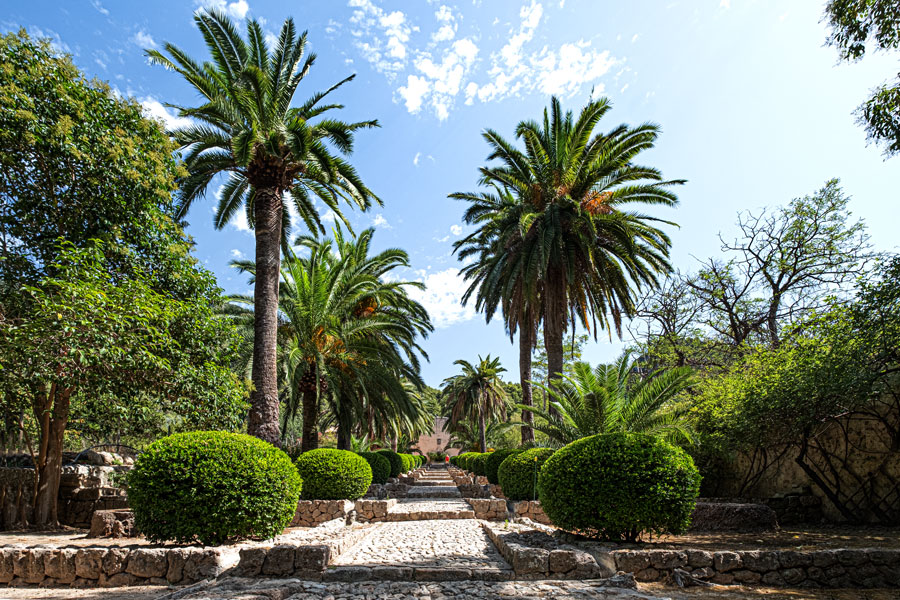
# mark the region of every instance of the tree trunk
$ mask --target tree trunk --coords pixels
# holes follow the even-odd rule
[[[554,383],[561,378],[564,370],[564,337],[568,315],[567,298],[564,274],[558,269],[552,269],[547,275],[544,322],[544,340],[547,362],[548,387],[556,389]],[[551,407],[549,412],[555,415],[557,411]]]
[[[317,390],[313,390],[307,389],[303,394],[302,406],[303,420],[302,429],[301,452],[304,452],[318,448],[318,424],[319,400]]]
[[[277,384],[277,318],[280,272],[280,254],[282,215],[282,191],[275,187],[256,189],[254,213],[256,246],[255,252],[256,264],[254,295],[254,348],[252,366],[252,378],[253,388],[250,399],[251,404],[248,421],[248,433],[275,445],[279,445],[279,402]],[[304,432],[308,426],[304,420]],[[308,441],[304,433],[304,445]]]
[[[34,413],[40,428],[39,451],[34,459],[35,467],[35,481],[33,523],[36,527],[49,528],[58,526],[58,500],[63,454],[63,441],[69,413],[71,390],[58,390],[54,384],[48,394],[39,394],[34,406]]]
[[[393,435],[391,439],[391,450],[395,452],[397,452],[398,446],[398,439],[396,435]]]
[[[532,379],[532,354],[534,333],[530,310],[524,315],[523,322],[519,324],[519,359],[520,381],[522,396],[522,404],[533,407]],[[534,416],[532,412],[523,409],[522,420],[528,425],[521,428],[521,441],[523,445],[534,442],[534,432],[532,428]]]
[[[480,452],[483,453],[487,452],[486,435],[485,410],[484,412],[483,407],[479,412],[479,434]]]
[[[351,436],[351,429],[349,424],[345,423],[342,419],[338,419],[337,428],[337,448],[344,450],[351,450],[352,443]]]

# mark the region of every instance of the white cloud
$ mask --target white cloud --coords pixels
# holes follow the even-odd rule
[[[374,216],[372,223],[373,227],[385,229],[390,229],[391,226],[383,215],[379,213]]]
[[[143,107],[146,115],[162,121],[167,130],[171,130],[192,124],[192,120],[185,117],[179,117],[170,109],[166,107],[160,102],[152,96],[147,96],[139,100]]]
[[[635,43],[639,38],[639,34],[635,33],[637,34],[634,34],[631,40],[631,43]]]
[[[407,290],[410,297],[421,303],[428,312],[435,327],[440,328],[445,328],[457,323],[472,319],[476,314],[473,305],[463,306],[461,302],[461,298],[466,286],[457,268],[449,268],[445,270],[431,273],[424,271],[418,271],[419,278],[426,286],[425,290],[411,288]]]
[[[349,6],[355,9],[350,19],[351,33],[355,38],[355,45],[376,70],[385,74],[392,80],[405,67],[407,60],[407,46],[412,32],[419,30],[409,24],[405,14],[400,11],[387,12],[369,0],[350,0]]]
[[[462,227],[459,225],[453,224],[455,225],[451,225],[450,230],[453,235],[458,236],[462,233]]]
[[[232,249],[230,252],[231,257],[236,260],[241,260],[245,258],[245,256],[243,252],[237,249]]]
[[[421,153],[419,152],[417,152],[414,157],[413,162],[414,166],[418,166],[421,155]]]
[[[131,41],[141,48],[144,49],[152,48],[156,48],[157,44],[152,36],[144,30],[142,29],[135,34],[131,39]]]
[[[195,4],[204,9],[211,10],[219,10],[231,17],[242,21],[246,16],[249,10],[249,5],[246,0],[237,0],[230,2],[227,0],[195,0]]]
[[[407,78],[407,85],[398,88],[398,92],[405,102],[408,111],[414,114],[420,111],[426,96],[430,92],[431,85],[425,78],[410,74]]]
[[[91,0],[92,6],[99,12],[104,15],[109,15],[109,10],[104,7],[99,0]]]
[[[337,214],[333,211],[329,209],[325,213],[321,214],[320,218],[322,222],[327,223],[334,223],[337,218]]]
[[[608,71],[615,63],[607,50],[599,53],[588,50],[589,43],[583,41],[578,44],[564,44],[557,52],[546,50],[533,62],[539,66],[536,76],[538,89],[545,94],[570,95],[576,93],[585,82],[597,80]],[[602,92],[602,84],[596,87],[598,92]]]

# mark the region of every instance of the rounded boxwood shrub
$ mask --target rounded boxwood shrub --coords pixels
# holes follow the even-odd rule
[[[490,453],[485,453],[477,453],[470,459],[471,471],[477,476],[485,476],[486,461]]]
[[[396,478],[403,470],[403,462],[401,456],[397,453],[389,449],[377,450],[377,453],[387,458],[390,464],[390,477]]]
[[[129,505],[133,509],[136,527],[152,542],[200,543],[206,545],[217,545],[233,539],[252,537],[270,538],[281,533],[294,516],[301,489],[301,478],[287,454],[268,443],[248,435],[224,432],[209,431],[176,434],[159,439],[140,454],[128,476]]]
[[[404,474],[409,472],[411,468],[411,464],[410,463],[411,459],[409,455],[405,453],[399,453],[400,458],[402,463],[401,472]]]
[[[480,453],[470,451],[463,454],[462,457],[462,463],[464,470],[469,471],[469,472],[473,471],[473,461]]]
[[[365,494],[372,482],[373,474],[368,462],[362,457],[350,451],[327,448],[322,448],[308,451],[300,455],[295,463],[298,471],[303,480],[302,496],[304,500],[356,500]]]
[[[499,484],[498,473],[498,468],[505,459],[511,455],[520,453],[523,451],[516,449],[498,449],[491,453],[490,453],[485,461],[485,475],[488,479],[489,483],[494,484]]]
[[[549,448],[532,448],[520,453],[509,455],[502,462],[498,470],[498,477],[504,496],[511,500],[534,500],[536,496],[536,470],[538,475],[543,464],[555,451]]]
[[[538,477],[538,493],[544,512],[557,527],[589,536],[607,539],[634,541],[644,532],[659,534],[684,532],[689,526],[699,488],[701,477],[690,456],[682,450],[656,437],[640,434],[615,433],[589,437],[577,441],[557,451],[544,464]]]
[[[372,484],[385,484],[390,475],[390,461],[384,456],[375,452],[359,452],[358,454],[368,462],[372,472]]]

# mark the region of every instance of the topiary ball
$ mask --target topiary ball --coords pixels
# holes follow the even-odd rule
[[[557,527],[589,536],[606,539],[634,541],[645,531],[655,534],[682,533],[689,526],[699,488],[701,477],[690,456],[682,450],[656,437],[640,434],[615,433],[589,437],[577,441],[557,451],[544,464],[538,477],[538,493],[544,512]]]
[[[385,484],[390,476],[390,461],[384,456],[375,452],[359,452],[358,454],[368,462],[372,472],[372,484]]]
[[[365,494],[372,482],[373,474],[368,462],[362,457],[350,451],[326,448],[307,451],[299,456],[295,464],[304,482],[302,495],[304,500],[356,500]]]
[[[486,472],[486,461],[490,453],[484,452],[486,453],[477,453],[470,459],[471,471],[477,476],[484,476]]]
[[[499,449],[489,454],[485,462],[485,475],[488,479],[489,483],[494,484],[499,484],[498,473],[498,469],[503,461],[511,455],[520,453],[523,451],[516,449]]]
[[[388,449],[383,449],[376,452],[386,458],[387,458],[390,464],[390,477],[397,478],[402,471],[403,473],[403,462],[401,456],[397,453]]]
[[[159,439],[140,454],[127,478],[129,505],[133,509],[136,527],[152,542],[200,543],[204,545],[218,545],[234,539],[252,537],[270,538],[283,532],[294,516],[301,489],[301,478],[287,454],[268,443],[249,435],[210,431],[175,434]]]
[[[543,464],[555,451],[549,448],[532,448],[523,452],[507,456],[502,462],[498,470],[498,478],[505,497],[511,500],[534,500],[536,496],[536,474],[539,474]]]

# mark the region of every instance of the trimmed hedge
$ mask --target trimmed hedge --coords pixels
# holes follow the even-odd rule
[[[478,453],[470,460],[471,470],[476,476],[484,476],[486,473],[486,461],[490,453],[486,452],[487,453]]]
[[[535,469],[539,475],[544,462],[556,451],[550,448],[532,448],[520,453],[508,456],[502,462],[498,470],[498,477],[504,496],[511,500],[534,500],[536,496],[536,482]]]
[[[538,492],[543,510],[557,527],[589,536],[606,539],[633,541],[646,531],[656,535],[683,533],[689,525],[699,490],[701,477],[690,456],[682,450],[656,437],[640,434],[615,433],[589,437],[577,441],[557,451],[543,464],[538,481]]]
[[[488,479],[489,483],[494,484],[499,484],[498,473],[498,469],[503,461],[508,457],[522,452],[522,450],[516,449],[499,449],[489,454],[485,462],[485,475]]]
[[[409,454],[403,453],[399,453],[403,464],[402,469],[402,473],[408,473],[412,468],[412,458]]]
[[[403,462],[401,456],[397,453],[389,449],[377,450],[377,453],[387,458],[390,464],[390,477],[397,478],[403,469]]]
[[[281,533],[294,516],[302,485],[301,478],[287,454],[268,443],[249,435],[212,431],[175,434],[159,439],[140,454],[127,477],[129,504],[134,512],[136,526],[152,542],[200,543],[204,545],[218,545],[234,539],[252,537],[271,538]]]
[[[358,454],[368,462],[372,472],[372,484],[385,484],[390,476],[391,465],[389,460],[384,456],[375,452],[359,452]]]
[[[303,481],[302,496],[304,500],[354,500],[363,496],[373,481],[372,469],[364,458],[350,451],[327,448],[320,448],[302,453],[295,463]]]

